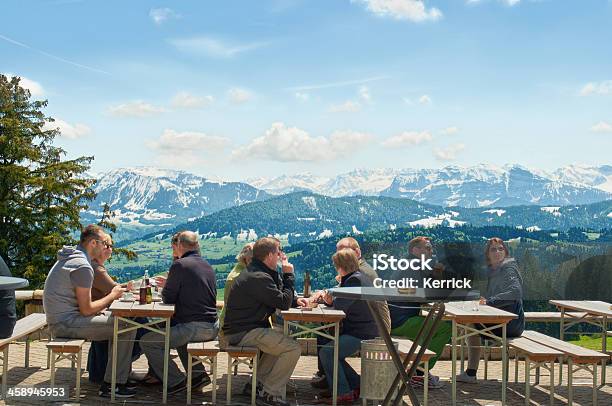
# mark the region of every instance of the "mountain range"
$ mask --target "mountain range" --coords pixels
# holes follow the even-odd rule
[[[528,169],[517,165],[500,167],[483,164],[471,167],[449,166],[439,169],[359,169],[333,177],[321,177],[310,174],[286,175],[270,179],[259,178],[238,182],[227,182],[210,179],[185,172],[147,167],[115,169],[95,176],[97,197],[81,215],[84,224],[100,220],[102,204],[109,203],[115,215],[118,231],[115,238],[128,239],[171,228],[221,210],[253,202],[261,202],[274,196],[299,191],[307,191],[319,195],[331,197],[360,196],[402,198],[437,206],[463,208],[508,208],[520,205],[560,206],[588,204],[612,199],[612,165],[588,166],[572,165],[549,172]],[[409,218],[416,221],[428,218],[419,213],[419,218]],[[299,217],[308,218],[310,214],[304,212]]]

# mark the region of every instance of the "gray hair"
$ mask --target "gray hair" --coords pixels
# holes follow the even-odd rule
[[[253,255],[253,247],[254,243],[251,242],[243,246],[242,250],[240,252],[236,257],[236,260],[240,263],[246,266],[251,259],[252,261]]]
[[[179,234],[178,239],[178,243],[182,245],[187,248],[195,250],[199,250],[200,246],[199,245],[199,238],[196,232],[189,231],[184,231]]]

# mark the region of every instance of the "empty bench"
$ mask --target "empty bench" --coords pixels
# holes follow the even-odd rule
[[[428,405],[428,394],[429,372],[429,363],[430,359],[436,355],[434,352],[426,348],[421,359],[421,364],[423,365],[424,375],[424,380],[423,405],[426,406]],[[398,351],[401,356],[405,358],[408,354],[413,344],[414,343],[410,340],[402,338],[392,337],[392,340],[398,343]],[[420,350],[420,346],[416,346],[416,348],[414,352],[410,358],[410,361],[414,361],[417,355]]]
[[[56,362],[64,359],[69,360],[73,366],[76,362],[76,386],[75,397],[78,402],[80,398],[80,386],[82,358],[82,347],[85,342],[83,339],[55,338],[47,343],[47,347],[52,354],[50,368],[50,385],[52,389],[55,385],[55,366]]]
[[[25,359],[25,368],[29,367],[30,342],[29,337],[47,326],[46,318],[45,314],[39,313],[33,313],[21,319],[17,320],[11,337],[0,339],[0,349],[1,353],[0,357],[0,361],[2,361],[2,397],[6,399],[7,385],[7,380],[9,357],[9,347],[11,343],[19,339],[26,338]]]
[[[193,365],[200,363],[210,365],[212,370],[212,403],[216,403],[216,377],[217,357],[219,352],[228,352],[227,382],[226,404],[230,404],[232,396],[232,369],[237,367],[242,364],[252,367],[251,390],[251,405],[255,406],[256,402],[257,375],[257,366],[259,350],[255,347],[237,346],[229,346],[221,349],[218,341],[188,343],[187,350],[189,358],[187,376],[187,404],[191,404],[191,388]]]
[[[563,354],[559,359],[559,384],[561,384],[563,367],[563,361],[566,360],[568,365],[568,405],[573,405],[573,373],[579,370],[584,370],[590,373],[593,379],[593,404],[597,404],[597,392],[598,388],[597,379],[597,367],[599,363],[609,359],[609,355],[596,351],[588,349],[557,339],[535,331],[528,330],[523,332],[522,337],[557,350]],[[553,377],[551,374],[551,381]]]
[[[539,376],[539,368],[542,367],[550,372],[550,404],[554,405],[554,363],[558,358],[563,356],[562,352],[553,348],[544,345],[524,337],[518,338],[512,338],[508,340],[509,348],[513,348],[516,352],[515,361],[515,382],[518,382],[518,369],[519,357],[523,357],[525,361],[525,401],[526,405],[530,405],[530,390],[531,386],[530,379],[532,369],[536,369]],[[539,382],[536,377],[536,384]]]

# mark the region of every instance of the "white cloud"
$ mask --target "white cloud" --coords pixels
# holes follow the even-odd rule
[[[352,2],[358,2],[365,3],[368,10],[379,16],[386,17],[388,16],[400,20],[409,20],[414,22],[435,21],[442,17],[442,12],[438,9],[434,7],[427,8],[424,0],[352,0]]]
[[[336,131],[328,137],[314,137],[305,131],[295,127],[288,127],[282,122],[272,123],[271,128],[266,131],[264,135],[253,139],[250,143],[235,150],[232,154],[234,159],[243,159],[252,158],[283,162],[308,161],[327,161],[351,154],[371,141],[373,137],[369,134],[351,131]]]
[[[362,100],[366,102],[370,102],[371,100],[371,95],[367,86],[361,86],[359,89],[359,96]]]
[[[612,133],[612,123],[604,122],[605,121],[600,121],[600,122],[592,126],[590,130],[593,132],[600,133]]]
[[[581,96],[585,96],[594,94],[603,95],[612,94],[612,80],[606,80],[599,82],[590,82],[586,84],[581,88],[580,93]]]
[[[159,25],[170,19],[177,19],[182,17],[173,10],[169,8],[154,8],[156,9],[151,9],[149,13],[149,17],[153,20],[153,22]]]
[[[84,124],[80,123],[70,124],[63,120],[59,119],[55,119],[55,121],[51,123],[47,122],[44,126],[44,130],[59,129],[61,136],[70,139],[76,139],[87,135],[91,133],[91,129]]]
[[[423,95],[418,99],[418,103],[422,105],[430,105],[432,104],[432,100],[430,96],[428,95]]]
[[[415,131],[406,131],[394,136],[389,138],[383,141],[381,145],[387,148],[401,148],[405,147],[418,145],[427,142],[431,141],[433,137],[428,131],[423,131],[419,132]]]
[[[145,102],[140,100],[129,102],[109,107],[109,113],[114,116],[121,117],[144,117],[151,116],[156,114],[163,113],[167,111],[166,109],[160,106],[156,106]]]
[[[235,87],[237,88],[232,88],[228,90],[227,95],[230,101],[235,104],[239,104],[247,102],[253,98],[253,94],[249,91],[245,89]]]
[[[357,112],[361,110],[361,105],[357,102],[350,100],[348,100],[343,103],[335,105],[330,106],[328,110],[328,111],[332,113],[347,112]]]
[[[459,132],[459,128],[454,126],[450,127],[448,127],[440,131],[440,134],[443,135],[454,135],[458,133]]]
[[[457,154],[465,149],[465,145],[460,143],[454,144],[444,148],[438,148],[434,149],[434,154],[435,158],[441,161],[451,161],[456,159]]]
[[[204,161],[205,157],[203,155],[209,152],[217,152],[222,150],[229,144],[229,139],[222,137],[209,135],[199,132],[178,132],[172,129],[166,129],[158,139],[146,142],[146,146],[157,153],[157,156],[162,164],[177,167],[187,167],[200,164]]]
[[[214,102],[214,97],[210,95],[202,96],[204,97],[197,96],[185,91],[178,92],[172,99],[171,104],[172,106],[177,108],[194,109],[204,107]]]
[[[15,76],[20,77],[20,86],[25,89],[30,90],[31,96],[35,97],[39,97],[45,95],[45,91],[40,83],[26,77],[9,73],[3,73],[9,80]]]
[[[268,45],[268,42],[256,42],[244,44],[233,44],[210,37],[198,36],[198,37],[175,39],[169,40],[169,43],[182,52],[198,55],[208,56],[215,58],[230,58],[242,53],[260,48]]]
[[[295,98],[302,101],[308,101],[310,97],[311,96],[307,93],[303,92],[295,92]]]

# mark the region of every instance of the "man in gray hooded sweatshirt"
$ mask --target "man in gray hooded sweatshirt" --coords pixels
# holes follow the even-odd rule
[[[101,227],[94,225],[89,225],[82,231],[79,244],[75,247],[64,246],[58,253],[57,261],[50,271],[45,282],[43,297],[43,304],[49,328],[54,337],[77,338],[84,338],[92,340],[109,340],[109,357],[104,380],[99,392],[100,396],[109,397],[112,368],[112,344],[114,320],[110,313],[104,311],[113,301],[121,297],[125,290],[119,285],[115,286],[109,295],[92,302],[91,292],[94,276],[94,272],[89,259],[99,254],[106,247],[105,234]],[[136,330],[123,334],[117,344],[117,378],[116,397],[130,397],[135,395],[135,389],[126,385],[130,371],[132,352]]]

